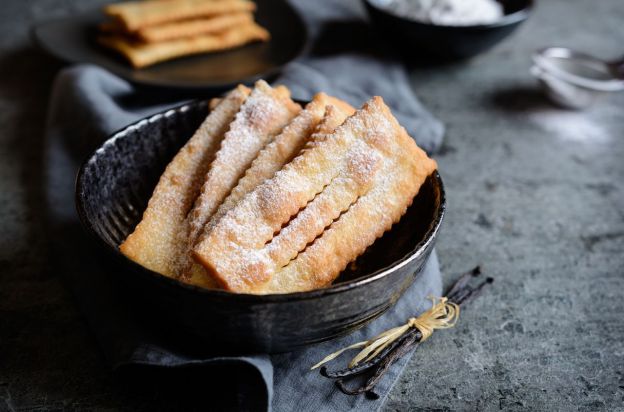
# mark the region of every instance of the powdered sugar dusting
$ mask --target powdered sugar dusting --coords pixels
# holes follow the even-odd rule
[[[321,139],[246,197],[219,222],[209,236],[196,247],[195,251],[218,268],[217,275],[235,290],[262,293],[270,291],[272,287],[284,288],[284,277],[295,290],[317,270],[322,258],[329,256],[336,261],[328,263],[326,276],[336,276],[343,268],[401,216],[422,182],[412,182],[416,168],[412,167],[418,156],[415,145],[405,147],[403,131],[380,99],[374,99],[330,135]],[[341,232],[328,236],[351,239],[354,250],[344,244],[328,246],[324,240],[328,231]],[[355,225],[371,226],[364,238],[359,239],[351,233],[347,222],[357,219]],[[298,215],[274,237],[274,233],[303,207]],[[309,249],[304,248],[321,233],[321,238]],[[251,266],[241,265],[247,258],[254,262]],[[349,209],[352,204],[355,208],[361,203],[365,204],[354,211]],[[337,221],[332,223],[344,210],[349,210]],[[295,256],[295,263],[282,268]],[[305,204],[323,189],[308,205]],[[303,255],[296,254],[305,249]]]
[[[548,133],[553,135],[562,140],[567,141],[594,143],[603,143],[609,141],[611,137],[607,130],[600,124],[594,121],[584,113],[576,112],[565,112],[558,110],[534,112],[529,116],[533,123]]]
[[[207,169],[206,162],[211,162],[224,134],[249,92],[246,87],[240,86],[229,93],[219,106],[210,113],[191,138],[168,165],[155,188],[141,221],[132,233],[121,246],[121,250],[126,256],[147,268],[168,276],[178,276],[177,264],[182,251],[180,237],[186,237],[185,218],[199,192]]]
[[[299,111],[300,107],[291,100],[287,94],[273,89],[264,81],[258,81],[252,92],[240,109],[225,136],[208,172],[200,194],[196,201],[193,209],[187,218],[188,224],[188,236],[186,244],[186,252],[181,255],[180,269],[184,278],[194,271],[193,265],[197,266],[191,257],[191,251],[200,236],[205,225],[266,143],[282,130]]]
[[[236,186],[220,206],[209,222],[203,232],[209,232],[224,215],[231,209],[247,194],[263,182],[272,177],[289,161],[293,158],[308,139],[314,128],[321,119],[324,111],[325,99],[317,95],[293,120],[285,129],[261,150]]]
[[[389,137],[380,168],[374,175],[374,181],[370,190],[364,194],[317,239],[301,253],[287,266],[276,272],[262,288],[263,293],[284,292],[311,289],[331,282],[344,268],[396,222],[400,219],[424,180],[435,168],[435,162],[427,159],[425,154],[414,145],[406,144],[409,138],[393,117],[388,116],[385,123],[373,121],[375,127],[370,134],[360,135],[370,143],[378,142],[379,133]],[[380,148],[375,145],[376,151]]]
[[[292,105],[285,104],[264,81],[259,81],[249,97],[242,106],[225,137],[207,176],[202,193],[196,202],[191,217],[191,241],[194,242],[203,227],[219,205],[235,185],[238,180],[269,139],[280,131],[294,116]]]

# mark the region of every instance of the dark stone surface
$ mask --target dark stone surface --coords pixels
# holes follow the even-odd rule
[[[461,65],[413,70],[414,87],[431,110],[448,124],[445,148],[437,158],[446,184],[449,208],[438,247],[447,283],[459,272],[481,262],[486,273],[497,278],[491,289],[464,312],[456,329],[438,332],[419,349],[383,408],[387,410],[454,409],[515,410],[623,410],[624,394],[624,142],[624,94],[612,96],[586,112],[559,111],[543,100],[528,72],[530,51],[546,45],[569,45],[607,58],[622,53],[624,10],[621,0],[542,0],[533,18],[512,37],[491,52]],[[181,400],[202,398],[204,405],[212,405],[211,396],[236,397],[235,391],[203,384],[205,378],[194,371],[113,377],[107,368],[95,342],[59,278],[49,270],[49,243],[55,235],[41,230],[41,141],[50,84],[60,64],[33,49],[28,40],[28,26],[34,22],[88,8],[99,2],[74,0],[42,0],[38,1],[3,1],[0,16],[0,333],[0,410],[164,409],[190,406]]]
[[[437,158],[447,188],[448,208],[438,248],[446,283],[459,272],[481,262],[485,273],[497,279],[491,289],[464,311],[456,329],[437,333],[418,351],[388,399],[385,410],[451,409],[488,410],[624,410],[624,241],[624,94],[620,93],[583,113],[557,109],[544,100],[528,72],[532,50],[551,45],[574,47],[610,59],[622,54],[624,5],[621,1],[540,0],[534,15],[512,38],[489,53],[458,67],[419,69],[413,70],[414,87],[430,109],[448,125],[445,148]]]

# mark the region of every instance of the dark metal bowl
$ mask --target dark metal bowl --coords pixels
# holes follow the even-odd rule
[[[489,24],[462,26],[450,26],[430,24],[395,15],[367,0],[363,0],[370,17],[382,36],[388,39],[390,43],[397,46],[399,52],[414,60],[419,60],[423,58],[447,61],[468,58],[486,51],[507,37],[523,22],[528,18],[533,6],[533,0],[498,0],[504,6],[504,16],[496,22]]]
[[[445,200],[442,182],[437,172],[428,178],[402,220],[380,239],[329,287],[313,291],[287,294],[259,295],[236,294],[220,290],[208,290],[185,284],[148,270],[129,260],[118,251],[118,247],[139,221],[160,175],[170,160],[206,117],[208,110],[206,102],[197,101],[137,122],[114,134],[81,166],[76,182],[76,200],[79,217],[86,230],[93,235],[113,263],[112,275],[117,275],[131,291],[132,300],[153,318],[158,318],[161,327],[177,326],[202,338],[204,343],[218,349],[272,352],[280,352],[343,335],[371,321],[393,305],[419,274],[431,251],[445,210]]]

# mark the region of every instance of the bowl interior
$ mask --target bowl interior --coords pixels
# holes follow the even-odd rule
[[[181,147],[192,135],[208,113],[207,103],[195,102],[136,123],[117,133],[103,144],[83,165],[78,175],[76,198],[78,212],[83,225],[111,252],[126,262],[129,270],[135,265],[118,252],[118,247],[139,222],[153,190],[166,166]],[[440,222],[444,210],[443,189],[439,175],[435,173],[428,178],[401,221],[397,224],[345,270],[341,274],[334,285],[363,278],[390,266],[415,253],[432,237]]]

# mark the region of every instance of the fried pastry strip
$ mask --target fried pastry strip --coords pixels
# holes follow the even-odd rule
[[[261,80],[256,83],[251,94],[236,116],[224,138],[207,175],[200,195],[197,199],[191,213],[191,242],[194,243],[203,228],[226,197],[232,190],[264,146],[286,126],[300,111],[301,107],[292,101],[288,89],[282,88],[271,88],[265,81]]]
[[[319,92],[313,99],[293,120],[279,135],[262,150],[233,190],[220,206],[217,212],[212,218],[205,232],[212,226],[228,211],[241,200],[244,196],[266,180],[270,178],[287,163],[293,159],[301,150],[310,137],[313,131],[322,119],[328,105],[341,106],[341,110],[331,114],[325,123],[341,123],[356,110],[336,98],[327,95]],[[338,125],[333,125],[333,129]]]
[[[229,281],[235,283],[239,273],[243,276],[241,269],[258,263],[258,271],[245,274],[251,282],[265,280],[266,265],[262,265],[258,253],[282,226],[321,191],[339,173],[344,155],[355,138],[352,134],[328,140],[331,144],[319,146],[318,150],[311,150],[296,158],[275,174],[273,178],[259,186],[245,197],[229,212],[215,226],[194,248],[194,255],[207,269],[227,286]]]
[[[352,150],[347,154],[344,168],[339,175],[298,214],[272,240],[264,249],[273,263],[272,271],[276,271],[285,266],[322,233],[336,219],[361,197],[370,190],[381,163],[381,156],[368,148],[364,142],[356,141]]]
[[[211,98],[209,101],[209,110],[213,110],[221,101],[223,99],[216,97],[215,98]]]
[[[219,222],[207,237],[195,246],[194,255],[225,288],[238,292],[265,293],[277,293],[311,289],[328,284],[351,262],[402,216],[423,182],[436,166],[398,124],[380,98],[374,98],[328,137],[321,139],[277,173],[274,178],[260,186],[246,197]],[[303,246],[313,239],[336,215],[341,215],[325,232],[285,267],[279,267]],[[285,223],[327,185],[326,189],[283,229]],[[342,179],[353,179],[353,184],[340,187]],[[271,239],[280,244],[271,255]],[[279,240],[283,232],[286,237],[284,241]],[[316,216],[320,221],[314,222],[311,216]],[[274,240],[274,233],[282,229]],[[311,207],[317,209],[306,212]]]
[[[147,1],[134,1],[112,4],[104,7],[104,13],[122,22],[126,30],[132,32],[144,27],[180,20],[240,12],[253,12],[256,8],[255,2],[244,0],[149,0]]]
[[[350,118],[329,137],[321,139],[314,136],[310,139],[322,142],[296,158],[275,174],[273,178],[260,185],[219,221],[210,233],[198,243],[194,249],[194,257],[207,268],[210,273],[226,287],[234,290],[243,288],[246,283],[250,285],[267,281],[271,264],[263,253],[258,253],[288,221],[338,175],[343,167],[345,156],[357,138],[356,132],[340,132],[343,128],[360,116],[358,112]]]
[[[195,133],[167,166],[154,191],[141,221],[120,247],[121,252],[129,258],[147,268],[167,276],[175,276],[177,272],[176,262],[181,251],[179,246],[185,219],[199,193],[205,174],[231,122],[251,91],[243,86],[239,86],[228,94],[208,116]]]
[[[166,41],[205,34],[217,33],[234,27],[247,25],[253,22],[253,15],[250,13],[242,12],[213,16],[189,20],[176,21],[155,26],[150,26],[138,29],[134,34],[143,42],[150,43]]]
[[[261,80],[256,83],[251,94],[236,116],[224,138],[207,174],[201,191],[187,219],[186,253],[182,253],[179,264],[181,277],[187,281],[192,272],[193,261],[190,257],[190,252],[206,224],[229,193],[256,157],[261,149],[291,121],[302,108],[291,100],[289,90],[284,87],[271,88],[265,81]],[[201,279],[195,279],[194,283],[204,281]]]
[[[272,176],[299,153],[305,142],[309,139],[313,129],[317,129],[315,135],[318,140],[323,136],[330,133],[356,110],[346,103],[320,92],[277,137],[263,149],[234,189],[221,205],[201,232],[204,238],[221,218],[240,201],[243,197]],[[202,286],[206,285],[206,278],[210,278],[200,263],[195,263],[190,266],[189,270],[182,274],[182,278],[190,283]]]
[[[219,33],[209,34],[154,43],[142,43],[131,41],[120,35],[99,35],[97,41],[102,45],[120,53],[136,68],[142,68],[160,62],[183,56],[208,52],[223,50],[240,46],[255,41],[265,41],[269,39],[270,35],[265,29],[252,22],[228,29]]]
[[[373,137],[375,146],[384,154],[383,162],[379,171],[375,175],[371,190],[362,196],[312,244],[287,265],[273,275],[267,283],[254,290],[255,293],[284,293],[314,289],[329,285],[348,264],[355,259],[396,223],[400,220],[427,177],[437,169],[437,164],[422,151],[391,116],[390,112],[380,99],[370,103],[386,114],[384,116],[392,121],[376,130],[379,136]]]
[[[221,102],[222,98],[218,97],[214,97],[209,100],[208,106],[210,110],[212,110]],[[273,88],[281,93],[290,93],[289,89],[286,86],[282,85],[278,85]],[[348,105],[347,103],[343,102],[343,103]]]

